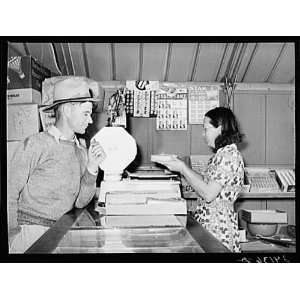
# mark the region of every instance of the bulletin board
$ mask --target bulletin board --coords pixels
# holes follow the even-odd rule
[[[156,130],[187,130],[188,124],[203,124],[204,115],[208,111],[220,105],[219,96],[219,85],[213,85],[173,83],[168,83],[156,81],[126,81],[125,100],[126,98],[126,111],[127,115],[135,117],[142,117],[146,118],[156,117]]]

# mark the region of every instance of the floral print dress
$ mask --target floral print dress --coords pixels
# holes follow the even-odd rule
[[[230,144],[218,149],[215,155],[210,158],[206,172],[203,174],[205,182],[215,181],[219,183],[222,187],[221,191],[215,199],[209,203],[200,197],[198,200],[198,205],[194,215],[195,219],[205,228],[224,244],[227,248],[233,252],[240,252],[238,225],[238,219],[237,214],[234,210],[234,203],[237,198],[240,191],[241,191],[244,180],[244,166],[243,159],[235,144]]]

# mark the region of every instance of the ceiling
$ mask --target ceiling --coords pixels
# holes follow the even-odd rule
[[[225,76],[230,79],[245,83],[295,83],[295,48],[294,43],[162,43],[24,43],[17,43],[13,42],[8,44],[8,57],[16,55],[31,55],[57,75],[68,75],[85,76],[97,81],[126,80],[151,80],[183,82],[189,81],[204,82],[222,82]]]

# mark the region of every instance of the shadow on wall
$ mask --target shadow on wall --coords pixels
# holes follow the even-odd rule
[[[248,145],[248,142],[244,140],[240,143],[239,142],[238,148],[241,152],[242,151],[246,149]]]

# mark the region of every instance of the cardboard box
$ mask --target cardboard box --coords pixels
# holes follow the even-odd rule
[[[42,97],[41,96],[41,92],[31,88],[25,88],[23,89],[15,89],[7,90],[7,104],[15,104],[30,103],[41,104]]]
[[[16,149],[19,146],[20,142],[21,141],[8,141],[7,144],[7,172],[9,172],[10,168],[10,162]]]
[[[283,211],[277,210],[241,210],[241,215],[242,219],[243,219],[249,223],[287,223],[287,213]]]
[[[31,88],[36,90],[41,93],[42,89],[42,83],[45,78],[51,77],[51,71],[43,66],[35,59],[31,56],[15,56],[8,59],[8,79],[7,88],[8,90],[15,89],[22,89]]]
[[[276,171],[275,169],[276,178],[282,192],[295,192],[295,174],[294,170],[290,169],[277,169]]]
[[[39,132],[40,128],[40,122],[38,108],[38,104],[13,104],[7,106],[7,140],[11,141],[16,140],[22,140],[28,136]]]

